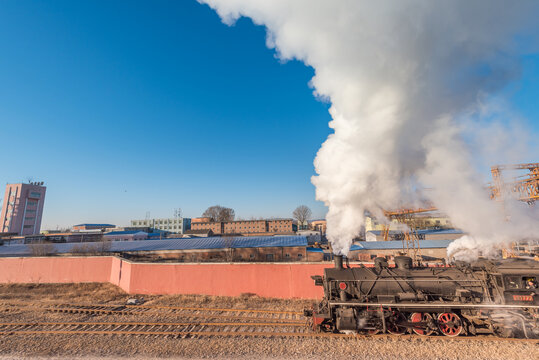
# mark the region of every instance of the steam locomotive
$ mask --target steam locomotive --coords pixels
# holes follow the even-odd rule
[[[449,267],[414,267],[410,257],[402,256],[395,257],[395,267],[390,267],[386,259],[380,257],[375,259],[374,268],[368,268],[361,264],[357,267],[343,266],[343,256],[335,256],[335,267],[326,269],[323,276],[312,276],[315,284],[324,288],[324,299],[304,313],[311,318],[312,327],[317,331],[338,332],[355,332],[373,334],[386,332],[398,335],[409,332],[421,335],[441,334],[452,337],[460,335],[493,334],[504,337],[515,337],[538,338],[539,334],[539,263],[532,260],[512,259],[500,261],[481,260],[472,264],[461,262]]]

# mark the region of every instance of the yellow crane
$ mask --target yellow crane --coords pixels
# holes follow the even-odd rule
[[[503,201],[508,196],[515,196],[519,200],[524,201],[531,205],[537,200],[539,199],[539,163],[527,163],[523,164],[503,165],[498,165],[491,167],[491,171],[493,182],[489,187],[491,200]],[[518,171],[521,170],[528,170],[527,174],[522,175],[515,177],[514,176],[510,182],[505,182],[504,179],[503,172],[514,171]]]
[[[414,218],[415,214],[435,211],[438,209],[434,207],[427,207],[425,208],[406,208],[390,211],[384,211],[384,215],[390,220],[396,219],[400,223],[404,224],[408,227],[408,231],[403,232],[403,237],[402,241],[403,247],[403,252],[409,256],[417,263],[419,260],[420,253],[419,237],[416,231],[417,229],[415,225]],[[389,237],[389,231],[390,225],[384,225],[382,232],[384,241],[388,241]]]
[[[525,163],[521,164],[499,165],[491,167],[491,171],[493,183],[488,185],[491,200],[504,201],[507,195],[516,196],[518,200],[526,202],[532,206],[539,197],[539,163]],[[416,231],[417,229],[414,223],[414,215],[420,213],[429,212],[439,210],[435,207],[430,205],[424,208],[403,208],[395,210],[384,210],[384,214],[390,221],[394,219],[408,227],[408,231],[403,233],[403,252],[410,256],[414,261],[418,260],[420,250],[419,241],[419,237]],[[518,171],[521,170],[528,170],[527,174],[512,178],[511,182],[505,182],[502,172],[513,171]],[[384,241],[389,240],[389,225],[384,225],[382,232]]]

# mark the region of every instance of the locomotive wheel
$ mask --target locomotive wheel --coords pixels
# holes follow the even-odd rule
[[[402,335],[406,333],[407,328],[402,326],[397,325],[397,323],[401,322],[406,321],[406,317],[400,312],[396,311],[394,311],[392,317],[393,321],[389,323],[387,327],[387,331],[391,334],[396,335]]]
[[[431,315],[427,313],[412,313],[410,317],[410,321],[413,322],[425,322],[429,323],[432,319]],[[415,334],[423,336],[428,336],[432,334],[434,330],[432,330],[427,327],[414,327],[412,329]]]
[[[454,313],[440,313],[437,318],[438,322],[438,327],[442,334],[446,336],[453,337],[458,336],[462,332],[463,328],[461,319]]]

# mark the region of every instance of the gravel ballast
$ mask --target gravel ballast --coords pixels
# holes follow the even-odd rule
[[[13,334],[0,337],[0,359],[13,359],[22,357],[73,358],[220,358],[264,359],[270,358],[319,359],[513,359],[526,360],[539,358],[539,342],[525,342],[490,339],[478,340],[459,340],[444,338],[422,338],[417,336],[389,337],[364,337],[355,339],[279,338],[168,338],[145,335],[136,336],[126,335],[79,335],[75,334],[55,335],[50,334],[32,335]],[[95,284],[59,285],[0,285],[0,302],[16,302],[44,304],[58,303],[121,304],[135,296],[126,294],[112,285]],[[301,311],[310,301],[265,299],[253,296],[246,296],[235,298],[185,295],[181,296],[145,296],[146,305],[155,305],[242,308]],[[53,313],[30,309],[20,311],[0,313],[3,322],[60,321],[86,321],[91,322],[120,320],[119,316]],[[155,317],[138,317],[122,316],[121,321],[149,321]],[[167,321],[160,316],[159,321]]]

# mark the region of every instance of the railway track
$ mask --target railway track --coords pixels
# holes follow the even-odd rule
[[[244,309],[209,308],[142,305],[114,305],[108,304],[100,305],[55,303],[51,304],[41,304],[18,302],[2,302],[0,306],[0,312],[34,311],[73,314],[125,316],[124,315],[139,317],[162,315],[168,317],[180,317],[182,321],[174,322],[155,321],[151,322],[134,321],[76,322],[61,321],[57,322],[0,322],[0,336],[53,334],[60,335],[78,334],[89,335],[114,335],[151,336],[185,338],[212,337],[280,337],[373,339],[407,339],[421,341],[518,341],[539,344],[539,340],[506,338],[500,338],[492,336],[463,336],[451,338],[443,336],[395,335],[385,334],[374,335],[317,333],[307,326],[307,320],[300,312]]]
[[[310,336],[310,330],[300,323],[250,322],[173,322],[169,323],[163,322],[31,322],[25,323],[11,322],[0,323],[0,335],[19,334],[74,334],[129,335],[152,335],[178,337],[223,336]]]
[[[44,322],[20,323],[14,322],[12,323],[0,323],[0,336],[19,335],[118,335],[141,336],[153,336],[177,338],[224,337],[239,337],[247,338],[251,337],[308,338],[344,338],[360,340],[377,339],[419,341],[490,341],[521,342],[539,345],[539,340],[527,339],[499,338],[492,336],[476,336],[468,337],[464,336],[451,338],[440,336],[433,336],[425,337],[414,335],[391,335],[387,334],[377,335],[318,333],[312,331],[308,328],[295,323],[288,323],[276,324],[271,322],[267,323],[211,322],[179,322],[167,323],[157,322],[153,323],[133,322]]]
[[[158,315],[170,317],[220,319],[231,319],[255,321],[260,320],[276,322],[293,322],[305,324],[307,320],[300,312],[247,309],[207,308],[171,306],[147,305],[117,305],[105,304],[101,305],[79,304],[64,304],[60,303],[50,304],[18,303],[9,302],[0,303],[0,311],[8,312],[28,310],[62,313],[98,315],[141,316],[149,315],[151,316]]]

